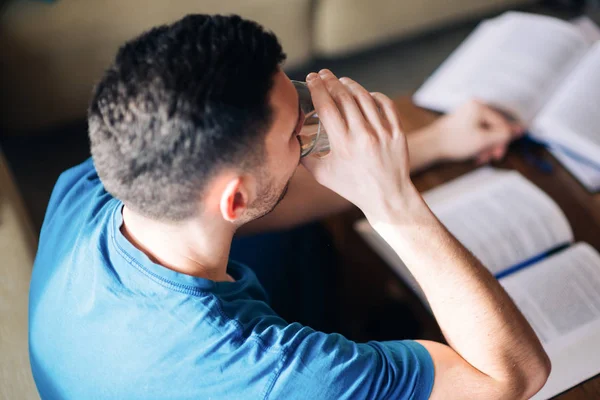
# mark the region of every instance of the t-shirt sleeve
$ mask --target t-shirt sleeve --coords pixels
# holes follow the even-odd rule
[[[54,187],[47,210],[47,214],[52,214],[60,202],[66,197],[67,193],[75,188],[76,184],[84,178],[89,180],[98,179],[96,171],[91,157],[87,159],[87,160],[80,164],[67,170],[60,175]]]
[[[306,399],[428,399],[431,392],[434,380],[434,367],[430,354],[422,345],[414,341],[398,341],[355,343],[337,334],[326,334],[313,331],[300,340],[296,346],[290,347],[284,356],[271,389],[267,398],[274,399],[284,398],[289,399],[299,398]]]

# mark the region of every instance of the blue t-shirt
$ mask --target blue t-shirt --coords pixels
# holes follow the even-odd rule
[[[61,174],[53,192],[42,229],[30,289],[29,330],[30,358],[34,377],[42,399],[268,399],[424,399],[429,397],[434,377],[433,363],[426,349],[413,341],[355,343],[338,334],[325,334],[296,323],[289,324],[275,314],[265,301],[265,293],[252,271],[244,265],[231,261],[227,270],[236,282],[216,282],[175,272],[154,263],[126,239],[120,232],[123,204],[105,191],[90,160]]]

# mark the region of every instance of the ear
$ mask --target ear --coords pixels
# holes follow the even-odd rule
[[[223,217],[226,221],[233,222],[238,221],[248,207],[249,201],[249,194],[246,188],[244,187],[242,177],[238,176],[228,182],[221,196],[220,203],[220,210]]]

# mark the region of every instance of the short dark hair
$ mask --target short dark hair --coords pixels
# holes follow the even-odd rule
[[[220,167],[232,165],[250,168],[258,165],[264,151],[264,138],[272,122],[272,110],[269,104],[269,93],[273,85],[275,74],[286,57],[275,35],[254,22],[236,16],[204,15],[189,15],[171,25],[157,27],[128,42],[120,48],[115,60],[95,88],[88,112],[89,133],[93,160],[99,176],[107,191],[141,214],[157,220],[180,221],[193,216],[206,182]]]

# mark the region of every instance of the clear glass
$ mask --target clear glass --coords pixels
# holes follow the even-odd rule
[[[309,155],[314,155],[322,157],[330,153],[330,146],[327,134],[315,110],[311,95],[306,83],[298,81],[292,81],[299,95],[300,107],[305,115],[305,120],[302,128],[298,136],[301,144],[301,157],[305,157]]]

